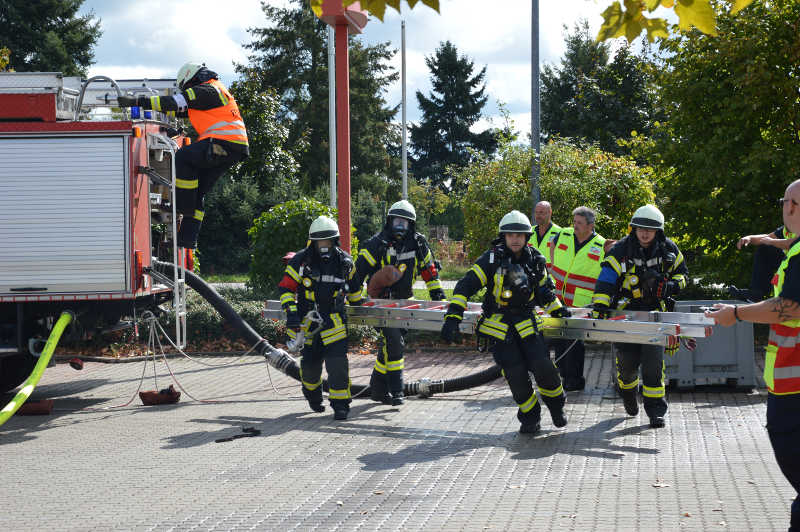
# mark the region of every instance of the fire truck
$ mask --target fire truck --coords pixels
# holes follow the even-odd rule
[[[185,283],[182,273],[186,255],[172,245],[175,240],[177,219],[174,203],[175,151],[190,140],[177,132],[176,118],[158,112],[116,107],[118,95],[170,95],[176,93],[175,79],[114,80],[103,75],[84,80],[55,73],[0,73],[0,394],[22,383],[34,366],[54,319],[66,308],[76,313],[77,332],[114,327],[121,319],[171,303],[176,316],[176,341],[185,345]],[[149,270],[155,259],[175,264],[173,278]]]

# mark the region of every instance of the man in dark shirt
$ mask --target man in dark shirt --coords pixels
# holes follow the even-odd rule
[[[735,286],[728,287],[728,291],[731,297],[749,302],[755,302],[759,301],[772,294],[771,280],[778,266],[785,257],[785,253],[796,236],[782,226],[768,234],[748,235],[741,238],[737,243],[737,250],[749,246],[756,246],[753,259],[753,267],[749,289],[740,289]]]
[[[800,341],[800,257],[800,239],[794,238],[773,280],[773,298],[761,302],[743,305],[715,304],[717,310],[705,313],[721,325],[730,326],[739,321],[770,324],[770,333],[765,359],[764,378],[769,391],[767,406],[767,430],[779,467],[798,494],[791,507],[790,531],[800,531]],[[800,180],[796,180],[788,186],[781,201],[783,218],[786,229],[795,235],[800,234]]]

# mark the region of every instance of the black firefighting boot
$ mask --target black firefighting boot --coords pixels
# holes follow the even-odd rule
[[[523,412],[518,409],[517,416],[521,424],[519,430],[520,433],[525,434],[533,434],[538,432],[541,427],[540,423],[541,415],[541,405],[537,402],[531,410],[527,412]]]
[[[389,405],[392,404],[392,398],[389,394],[385,375],[374,369],[373,370],[370,380],[370,396],[372,400],[378,402]]]
[[[195,216],[203,217],[201,213],[194,216],[185,216],[182,221],[177,236],[177,243],[178,247],[190,249],[196,249],[200,230],[203,221]]]
[[[310,407],[312,411],[320,413],[325,411],[325,407],[322,403],[323,398],[322,393],[321,387],[318,387],[313,390],[308,390],[304,385],[302,389],[304,396],[307,400]]]
[[[652,416],[654,417],[650,417],[650,427],[653,428],[663,428],[665,425],[665,420],[663,416]]]
[[[564,412],[564,406],[566,401],[566,397],[563,393],[555,397],[549,397],[543,394],[542,395],[542,399],[548,408],[553,423],[555,427],[563,427],[567,425],[568,421]]]
[[[386,379],[390,390],[391,400],[391,406],[399,406],[404,404],[403,381],[403,374],[402,370],[393,370],[387,372]]]
[[[348,416],[350,408],[349,405],[350,400],[342,400],[334,399],[330,401],[330,402],[334,412],[334,416],[333,416],[335,420],[346,420]]]
[[[629,416],[634,416],[638,415],[639,409],[635,390],[625,390],[620,392],[626,412]]]

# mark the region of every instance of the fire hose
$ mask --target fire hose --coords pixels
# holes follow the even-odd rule
[[[297,381],[301,381],[299,364],[285,351],[271,345],[262,337],[207,283],[193,272],[185,270],[186,283],[214,307],[227,322],[248,342],[256,346],[256,350],[264,357],[270,365]],[[495,364],[481,371],[461,377],[441,380],[421,379],[417,381],[404,383],[404,392],[405,396],[416,395],[428,397],[434,394],[459,391],[482,385],[501,377],[501,368]],[[154,267],[171,278],[173,274],[174,264],[154,260]],[[354,396],[369,393],[369,387],[362,385],[351,385],[351,392]],[[323,389],[328,391],[328,382],[323,380]]]
[[[30,375],[23,385],[21,389],[9,403],[0,411],[0,427],[25,403],[25,401],[29,398],[47,366],[64,330],[71,322],[74,318],[73,312],[65,311],[61,315],[52,330],[38,361],[34,367]]]

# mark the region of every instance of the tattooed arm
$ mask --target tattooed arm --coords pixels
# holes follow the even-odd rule
[[[706,312],[705,316],[715,318],[715,322],[724,326],[730,326],[736,323],[736,314],[740,320],[758,323],[777,323],[800,318],[800,303],[784,297],[777,297],[754,304],[740,305],[714,304],[715,310]]]

